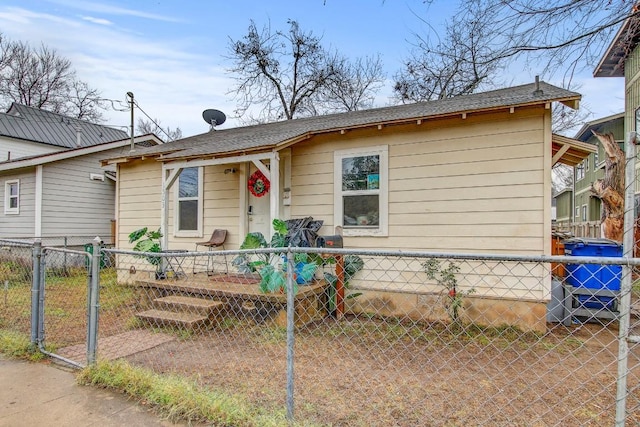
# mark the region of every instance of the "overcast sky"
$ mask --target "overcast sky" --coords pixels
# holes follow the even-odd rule
[[[45,44],[71,60],[80,78],[101,91],[103,97],[119,101],[124,106],[126,92],[131,91],[142,109],[166,127],[181,128],[184,136],[207,132],[209,126],[202,120],[202,111],[211,107],[224,111],[229,119],[220,129],[240,124],[233,117],[235,102],[230,91],[234,84],[227,71],[231,64],[225,57],[230,38],[237,39],[245,35],[251,18],[261,27],[270,22],[272,28],[287,29],[287,19],[297,20],[303,30],[311,30],[322,38],[324,44],[338,49],[343,54],[350,57],[380,54],[389,80],[377,103],[380,107],[389,104],[391,80],[407,55],[414,32],[425,31],[425,24],[415,16],[420,15],[436,30],[454,10],[453,2],[441,1],[429,6],[422,0],[360,0],[224,1],[133,1],[17,0],[2,0],[0,7],[0,32],[13,40],[27,41],[33,45]],[[589,69],[575,80],[581,86],[576,90],[583,94],[582,106],[593,112],[591,120],[621,112],[624,108],[624,78],[593,78]],[[502,79],[514,85],[533,81],[538,69],[518,70]],[[108,125],[127,126],[131,118],[127,111],[111,111],[106,114]]]

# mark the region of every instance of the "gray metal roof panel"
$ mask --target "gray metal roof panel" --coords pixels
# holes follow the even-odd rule
[[[582,95],[540,81],[539,87],[543,93],[533,93],[536,89],[535,83],[503,89],[434,101],[318,116],[212,131],[142,150],[135,154],[147,155],[160,154],[165,159],[179,159],[269,148],[307,134],[414,119],[435,117],[450,114],[502,108],[519,105],[537,104],[554,101],[579,99]]]
[[[40,109],[15,103],[14,102],[6,113],[0,113],[0,135],[25,140],[68,148],[77,148],[78,130],[80,131],[80,147],[86,147],[126,138],[128,134],[121,130],[96,124]]]

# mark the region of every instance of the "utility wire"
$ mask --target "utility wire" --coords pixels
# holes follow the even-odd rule
[[[170,141],[171,137],[157,122],[153,119],[141,108],[136,100],[133,100],[134,104],[156,127],[158,129],[163,132]]]

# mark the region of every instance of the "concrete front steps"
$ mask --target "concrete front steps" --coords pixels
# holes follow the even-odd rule
[[[167,327],[167,326],[194,331],[208,328],[211,324],[215,322],[226,305],[224,302],[195,297],[174,295],[153,299],[153,304],[154,308],[136,314],[136,317],[147,324],[158,327]]]

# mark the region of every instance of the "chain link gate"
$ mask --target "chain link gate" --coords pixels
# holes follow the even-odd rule
[[[86,245],[84,251],[50,247],[42,247],[38,277],[38,343],[43,353],[77,367],[82,367],[91,362],[90,338],[90,322],[92,286],[96,283],[91,280],[92,276],[93,245]]]

